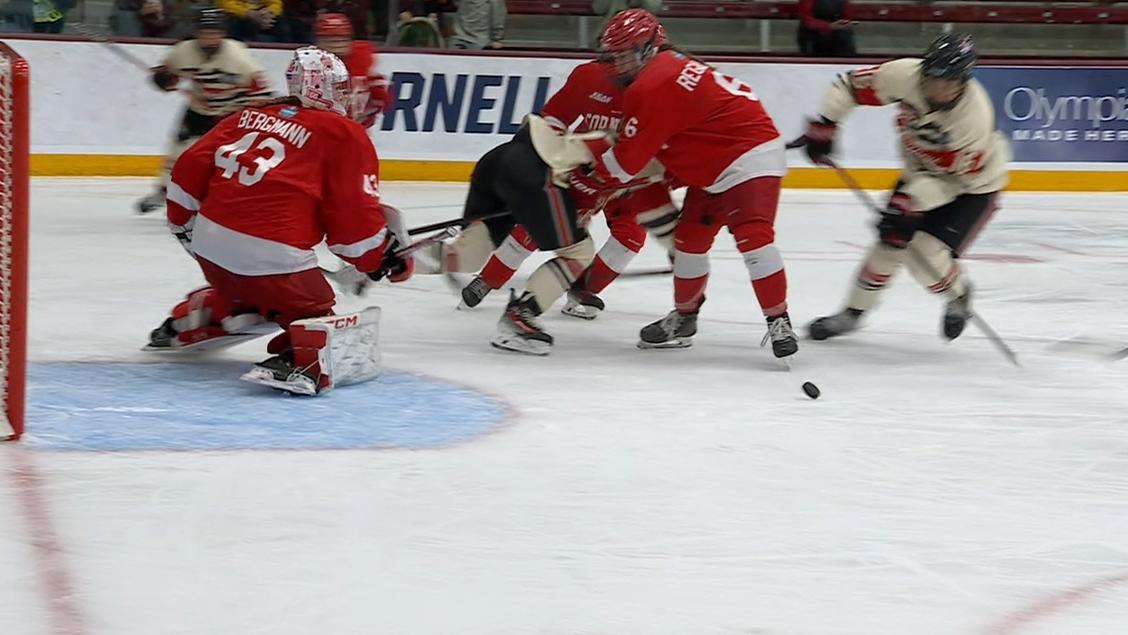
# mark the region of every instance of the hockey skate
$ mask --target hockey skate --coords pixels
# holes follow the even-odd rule
[[[493,289],[479,276],[475,276],[471,281],[461,288],[460,293],[461,301],[458,307],[461,310],[476,308],[482,301]]]
[[[970,284],[964,294],[947,302],[942,320],[942,332],[945,338],[950,341],[959,337],[965,329],[967,321],[972,317],[971,304],[971,296],[972,290]]]
[[[788,314],[784,313],[782,315],[767,319],[768,330],[761,342],[761,346],[765,346],[770,340],[773,352],[776,358],[785,358],[795,354],[798,350],[798,344],[797,337],[792,327]]]
[[[682,314],[674,310],[661,319],[643,327],[640,331],[640,339],[637,345],[639,349],[652,349],[685,348],[692,346],[692,339],[697,331],[697,313]]]
[[[594,320],[605,308],[605,304],[599,296],[589,290],[574,285],[567,293],[566,303],[561,310],[563,314],[587,320]]]
[[[254,365],[250,370],[241,376],[242,380],[299,395],[308,396],[316,395],[319,391],[318,380],[308,375],[294,365],[292,353],[287,352],[274,356]]]
[[[138,214],[148,214],[162,207],[166,204],[166,188],[161,187],[148,195],[138,200],[135,206]]]
[[[808,333],[810,338],[817,341],[821,341],[853,331],[859,327],[862,311],[854,309],[845,309],[840,312],[832,315],[819,318],[808,325]]]
[[[498,333],[491,345],[499,349],[540,356],[548,355],[554,342],[553,337],[543,329],[536,318],[538,314],[535,308],[535,299],[531,297],[527,299],[518,299],[515,291],[511,291],[510,300],[498,324]]]

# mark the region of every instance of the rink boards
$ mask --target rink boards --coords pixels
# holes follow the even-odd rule
[[[379,57],[380,70],[396,84],[396,99],[373,131],[384,180],[465,181],[477,157],[513,134],[525,113],[537,111],[583,58],[532,56],[527,53],[488,55],[386,52]],[[10,40],[10,44],[29,60],[32,70],[32,172],[44,176],[148,175],[155,172],[185,100],[158,92],[144,73],[123,63],[102,45],[86,42]],[[1128,191],[1128,67],[985,66],[977,73],[996,104],[999,126],[1012,141],[1015,157],[1011,190]],[[797,136],[835,75],[858,65],[816,63],[775,63],[717,60],[717,68],[752,85],[786,138]],[[855,110],[842,129],[841,156],[866,187],[886,187],[896,175],[897,160],[892,108]],[[834,173],[809,167],[801,153],[793,153],[787,187],[841,187]],[[275,90],[284,88],[284,69],[291,53],[287,49],[255,49]],[[165,45],[127,44],[129,51],[155,65],[168,49]]]

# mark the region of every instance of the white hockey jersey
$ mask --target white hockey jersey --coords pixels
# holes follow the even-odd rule
[[[229,39],[222,40],[219,50],[208,57],[193,38],[179,42],[174,46],[162,64],[168,71],[191,82],[189,107],[199,113],[209,115],[226,115],[242,107],[247,100],[269,96],[269,88],[262,69],[252,57],[244,43]]]
[[[1001,190],[1008,182],[1009,145],[996,127],[993,104],[982,85],[974,79],[970,80],[962,97],[951,110],[932,110],[921,90],[920,59],[906,58],[891,61],[877,66],[855,70],[839,76],[824,98],[819,110],[820,115],[837,123],[857,105],[876,106],[898,104],[897,125],[904,165],[902,190],[912,198],[914,209],[927,210],[942,206],[962,194],[982,194]]]

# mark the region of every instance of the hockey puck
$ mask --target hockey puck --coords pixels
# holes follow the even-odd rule
[[[817,399],[821,395],[821,391],[816,385],[811,382],[804,382],[802,385],[802,390],[809,398],[813,399]]]

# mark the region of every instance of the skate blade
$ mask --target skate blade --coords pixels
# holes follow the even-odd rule
[[[490,343],[493,347],[498,349],[530,355],[541,356],[547,356],[551,350],[551,345],[543,342],[523,339],[515,337],[498,336]]]
[[[449,272],[443,272],[441,277],[452,293],[461,298],[462,289],[472,281],[474,276],[470,274],[465,274]]]
[[[258,367],[254,367],[239,378],[247,382],[265,386],[302,396],[314,396],[318,393],[312,380],[300,374],[286,381],[278,381],[270,370]]]
[[[263,336],[268,333],[245,333],[208,339],[182,346],[156,347],[146,345],[140,350],[161,354],[199,354],[226,349]]]
[[[637,348],[645,350],[678,349],[688,348],[692,346],[692,338],[676,338],[665,342],[657,343],[646,342],[641,340],[637,343]]]
[[[599,309],[595,309],[581,305],[565,305],[561,310],[562,314],[581,319],[588,320],[593,320],[597,318],[600,313]]]
[[[477,309],[479,305],[471,306],[467,304],[464,300],[460,300],[457,306],[456,305],[456,310],[461,311],[473,311]]]

